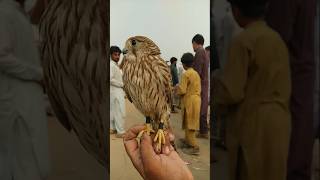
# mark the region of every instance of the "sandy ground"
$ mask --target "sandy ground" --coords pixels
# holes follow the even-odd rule
[[[218,162],[213,165],[214,172],[213,177],[214,180],[228,180],[228,168],[227,170],[228,165],[227,160],[228,162],[227,156],[227,152],[222,150],[218,148],[215,148],[214,151],[218,160]],[[320,157],[319,156],[320,149],[319,151],[319,142],[320,141],[316,142],[314,149],[313,166],[313,171],[312,169],[313,175],[312,180],[320,180],[319,161]]]
[[[105,169],[99,164],[83,149],[75,135],[66,131],[55,118],[50,117],[48,121],[49,133],[49,145],[51,164],[51,172],[48,180],[105,180],[107,177]],[[114,137],[112,134],[110,137],[111,176],[111,180],[138,180],[142,179],[133,166],[125,151],[122,140]],[[209,168],[210,170],[210,145],[209,140],[198,139],[200,144],[201,152],[200,156],[192,156],[186,155],[178,149],[180,156],[186,161],[192,163],[188,166],[192,172],[196,180],[208,180],[210,175]],[[213,180],[227,180],[227,153],[221,149],[215,148],[214,152],[219,161],[213,165],[214,172],[213,175]],[[126,128],[128,128],[135,124],[139,124],[144,123],[144,116],[138,112],[132,104],[126,103],[127,109]],[[319,142],[317,142],[314,151],[313,180],[320,180],[319,161],[320,157],[319,156]],[[181,129],[181,116],[179,112],[178,114],[173,114],[171,122],[173,126],[175,134],[178,138],[183,137],[183,132]]]
[[[110,146],[111,180],[140,180],[142,179],[138,173],[133,166],[130,160],[125,151],[122,139],[117,138],[116,139],[114,135],[110,135]],[[178,149],[179,154],[184,161],[191,163],[192,164],[188,165],[194,176],[195,180],[210,180],[210,145],[209,140],[202,139],[198,139],[200,147],[200,156],[193,156],[187,155],[182,152]],[[143,124],[145,120],[144,116],[140,113],[137,110],[131,103],[127,102],[126,105],[126,109],[127,111],[125,128],[127,129],[134,125],[139,124]],[[176,139],[182,138],[184,136],[183,132],[181,128],[181,117],[180,113],[171,115],[171,123],[173,127]]]

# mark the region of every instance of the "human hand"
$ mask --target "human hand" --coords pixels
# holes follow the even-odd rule
[[[139,132],[144,129],[145,126],[141,125],[142,126],[135,126],[128,130],[124,137],[124,142],[125,148],[134,166],[140,174],[144,179],[161,180],[173,179],[178,180],[193,180],[193,176],[188,168],[171,145],[164,147],[161,154],[157,154],[154,149],[153,144],[151,137],[144,133],[140,141],[140,147],[136,138]]]

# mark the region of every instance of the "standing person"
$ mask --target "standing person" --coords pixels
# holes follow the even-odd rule
[[[235,35],[241,31],[241,29],[237,24],[233,17],[230,6],[229,5],[226,9],[225,15],[223,17],[220,23],[219,22],[219,27],[220,27],[217,34],[217,49],[219,53],[220,67],[222,70],[224,66],[225,66],[227,58],[228,50],[232,39]]]
[[[208,73],[209,59],[203,47],[204,43],[204,39],[202,35],[198,34],[193,37],[192,42],[193,49],[196,53],[194,59],[195,57],[193,64],[193,69],[200,75],[201,81],[201,102],[200,123],[200,131],[198,135],[196,136],[199,138],[203,138],[208,139],[208,126],[207,121],[208,101],[208,84],[209,82],[208,77]]]
[[[200,111],[201,101],[200,95],[201,91],[201,81],[200,77],[196,71],[192,68],[194,56],[190,53],[186,53],[182,56],[181,61],[186,72],[182,75],[182,79],[180,83],[175,88],[177,94],[183,96],[183,110],[182,108],[183,127],[185,130],[185,139],[181,139],[182,145],[182,149],[184,153],[194,155],[198,155],[200,151],[199,147],[196,140],[196,132],[199,128]]]
[[[178,74],[178,81],[181,82],[182,76],[185,71],[182,64],[180,63],[181,64],[177,64]],[[180,96],[178,99],[178,104],[177,108],[180,109],[181,109],[181,103],[182,101]]]
[[[269,5],[268,12],[266,16],[267,23],[275,30],[279,33],[289,49],[292,85],[292,92],[290,108],[291,108],[292,122],[291,140],[288,161],[288,180],[311,180],[311,172],[313,148],[313,96],[315,77],[314,46],[314,29],[316,2],[315,0],[302,1],[300,0],[284,0],[280,1],[276,0],[270,0]]]
[[[120,57],[121,51],[119,47],[115,46],[111,46],[110,51],[110,57],[111,55],[110,64],[110,133],[112,134],[117,133],[116,136],[118,138],[123,138],[123,136],[125,132],[124,128],[125,106],[125,101],[124,97],[125,95],[123,89],[123,85],[122,72],[120,68],[119,69],[118,64]]]
[[[231,44],[227,61],[221,76],[215,77],[214,95],[215,107],[222,112],[222,107],[227,107],[226,111],[227,129],[227,143],[230,171],[230,180],[285,180],[287,175],[287,160],[289,145],[291,123],[290,118],[289,102],[291,93],[291,88],[289,60],[288,50],[280,35],[270,28],[263,19],[265,11],[267,7],[267,0],[261,0],[257,1],[249,0],[229,0],[232,6],[232,9],[236,22],[245,29],[235,37]]]
[[[176,62],[177,64],[177,58],[173,57],[170,60],[170,67],[172,79],[172,83],[173,87],[177,85],[179,82],[178,72]],[[171,106],[171,111],[172,113],[176,113],[175,109],[175,106],[179,105],[178,104],[178,99],[177,99],[178,97],[177,96],[173,94],[172,101],[173,99],[172,108]]]
[[[210,103],[210,46],[207,46],[205,49],[206,54],[209,60],[208,71],[208,102],[209,100],[208,106]]]
[[[24,0],[1,0],[0,5],[0,100],[0,180],[43,180],[48,177],[49,169],[48,144],[48,129],[43,89],[40,83],[43,77],[39,54],[35,41],[33,29],[24,9]]]

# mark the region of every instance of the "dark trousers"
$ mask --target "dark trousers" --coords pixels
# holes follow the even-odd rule
[[[208,128],[207,117],[207,113],[204,113],[200,115],[200,134],[207,134],[208,132]]]
[[[313,100],[314,78],[314,72],[312,68],[310,68],[309,72],[296,72],[294,68],[292,68],[292,90],[291,105],[292,125],[290,145],[289,151],[288,164],[287,180],[311,180],[313,149],[314,134],[313,113]]]

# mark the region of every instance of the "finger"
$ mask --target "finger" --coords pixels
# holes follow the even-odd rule
[[[170,152],[171,151],[175,151],[174,147],[171,145],[169,147]]]
[[[127,153],[129,156],[130,157],[135,156],[137,152],[139,147],[138,148],[138,143],[136,139],[132,139],[134,140],[129,140],[125,141],[124,139],[123,143],[124,142],[125,149]]]
[[[157,153],[155,154],[159,154],[157,155],[161,154],[161,150],[160,150],[156,147],[158,147],[158,144],[157,143],[153,143],[153,147],[155,152]]]
[[[171,142],[175,140],[175,138],[174,134],[173,134],[169,132],[168,135],[169,141]]]
[[[152,143],[153,143],[151,137],[144,134],[142,139],[141,140],[140,148],[141,156],[143,164],[153,164],[156,159],[157,156],[155,151],[154,150]]]
[[[168,146],[164,145],[163,147],[162,145],[162,154],[169,155],[170,153],[170,148]]]
[[[124,139],[125,141],[135,139],[139,133],[141,131],[146,127],[143,125],[136,125],[132,127],[128,130],[127,131],[124,136]]]

